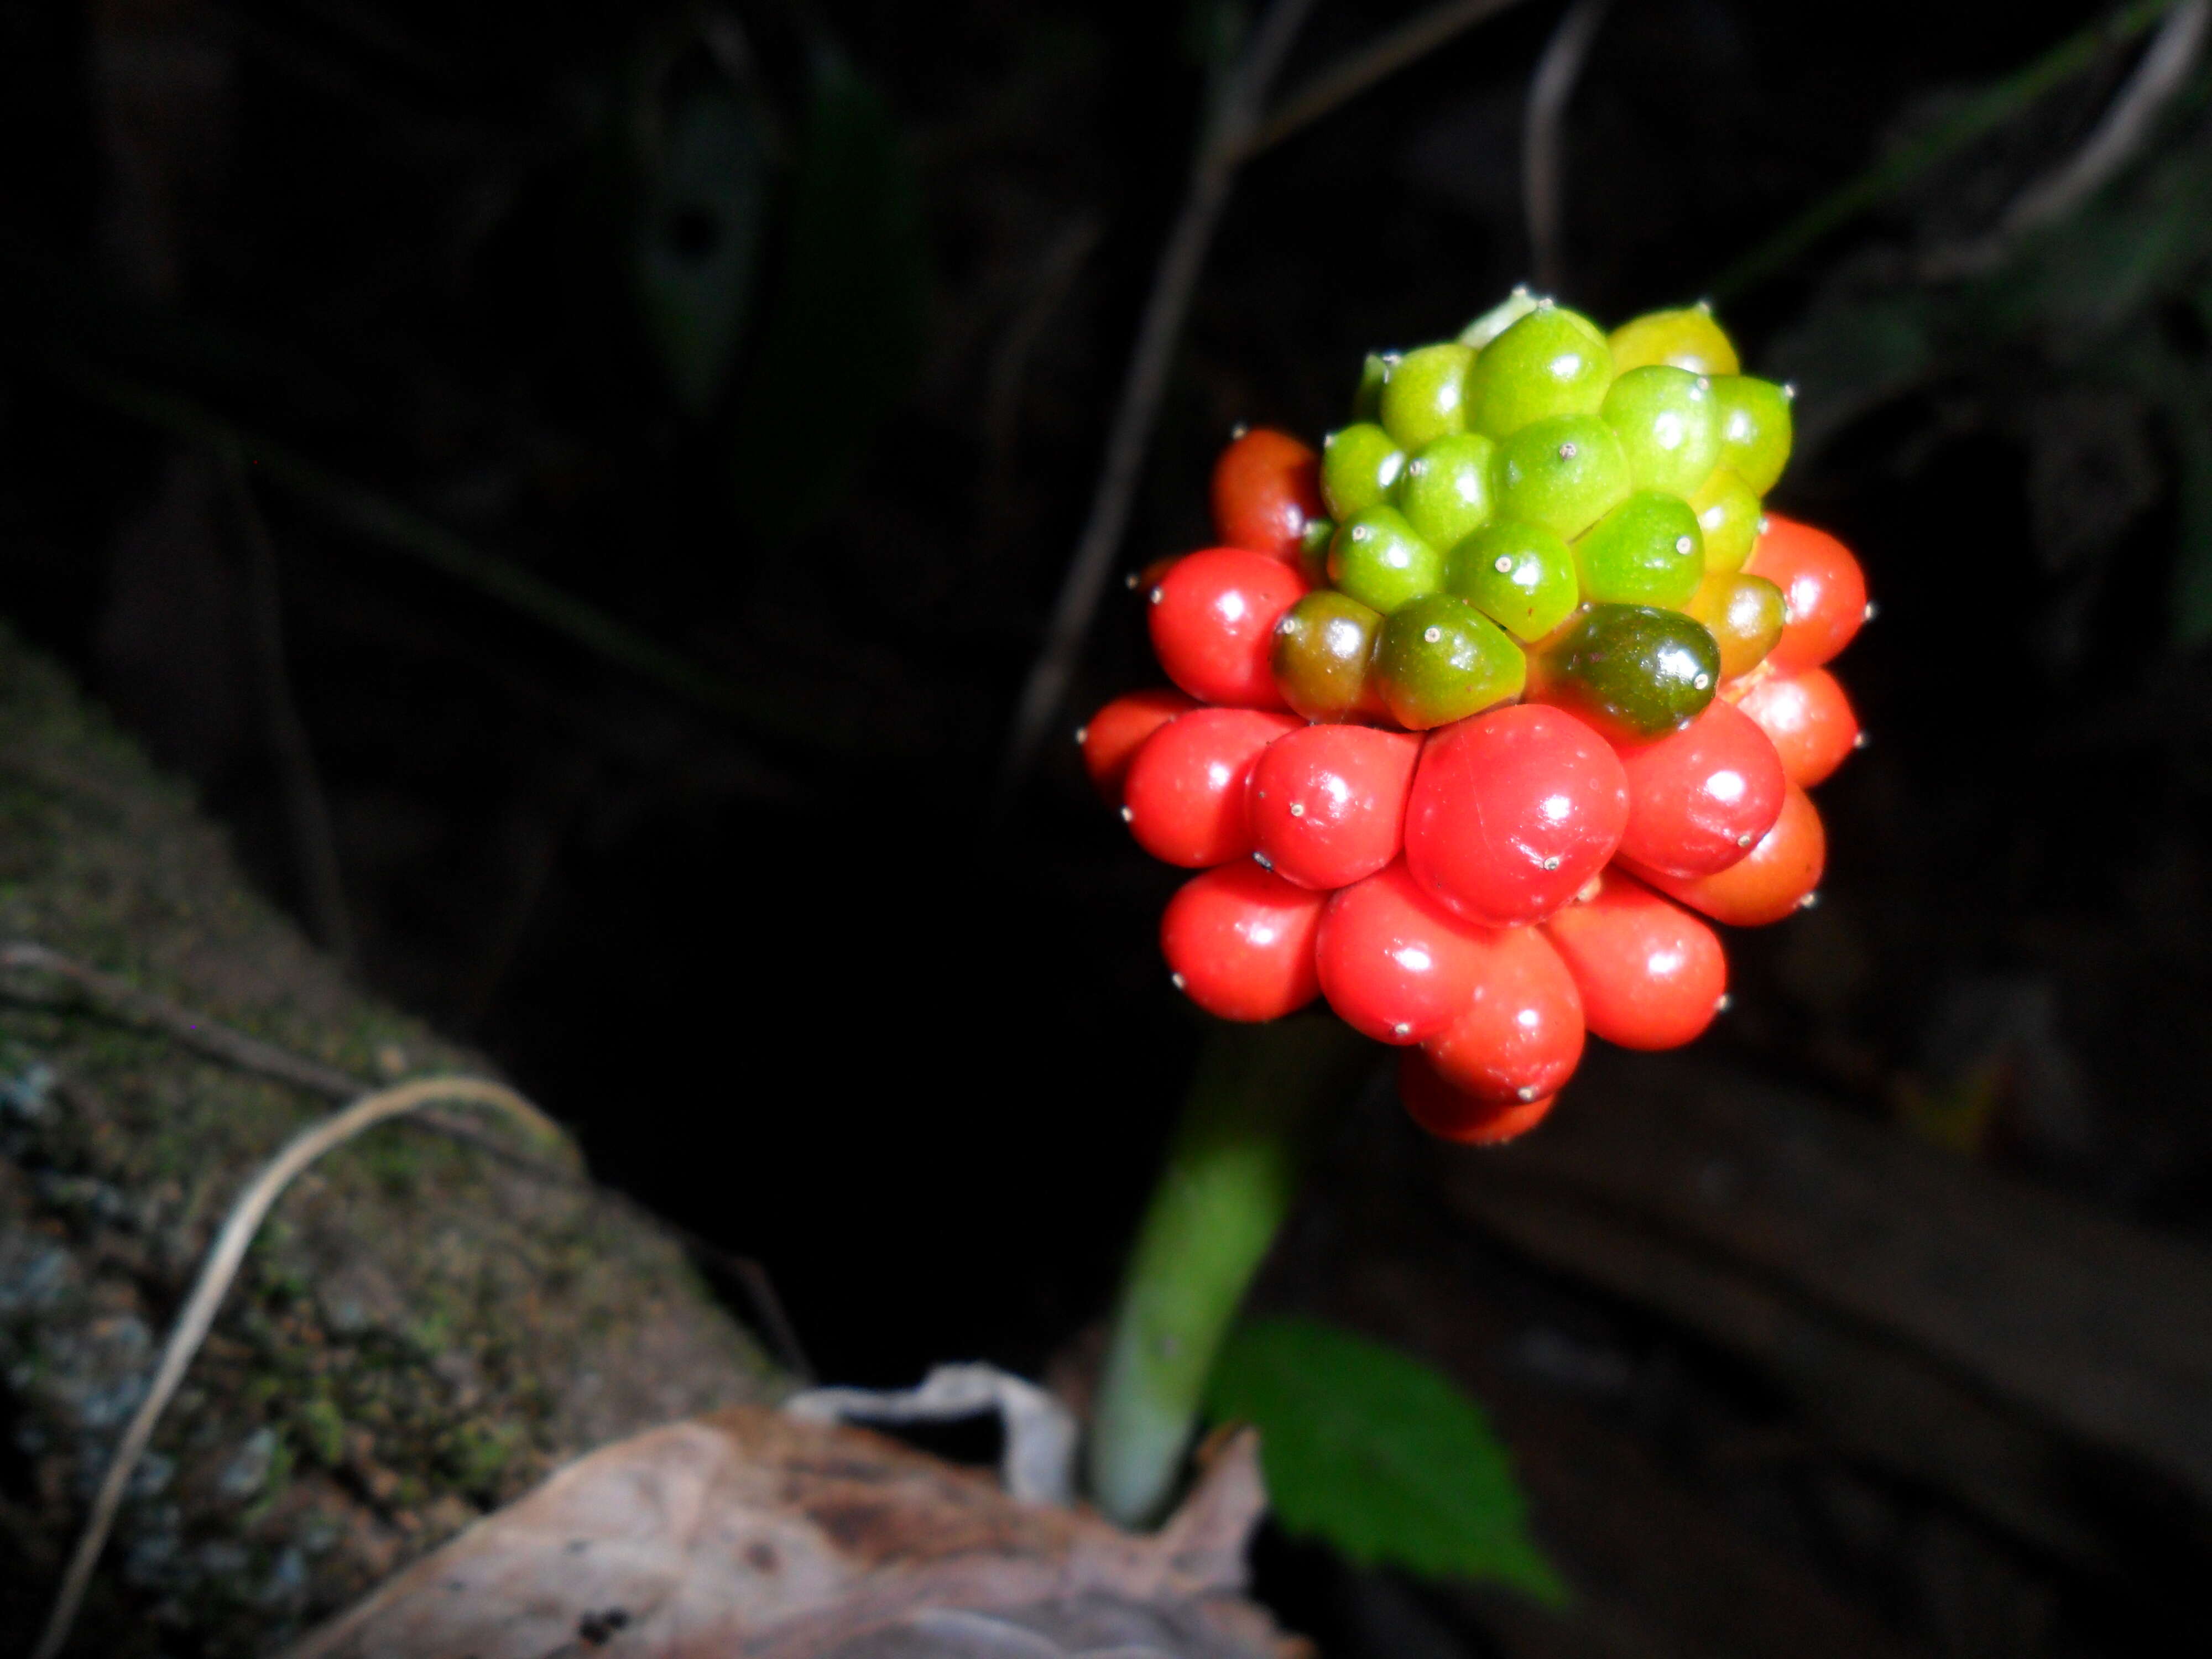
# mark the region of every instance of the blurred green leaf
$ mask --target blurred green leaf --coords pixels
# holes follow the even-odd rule
[[[769,171],[758,115],[735,91],[720,82],[703,84],[678,98],[667,112],[659,155],[650,158],[635,234],[635,270],[644,326],[678,404],[696,416],[712,408],[728,376],[752,296],[767,209]]]
[[[905,138],[878,93],[842,62],[827,54],[819,64],[802,132],[782,258],[764,332],[743,383],[734,434],[733,479],[741,513],[767,539],[787,540],[823,515],[846,487],[878,428],[909,387],[923,345],[927,273],[919,187]]]
[[[1250,1422],[1261,1430],[1262,1462],[1275,1516],[1287,1532],[1321,1538],[1360,1564],[1398,1566],[1431,1577],[1456,1577],[1504,1583],[1553,1605],[1566,1601],[1565,1585],[1526,1530],[1526,1504],[1504,1449],[1480,1407],[1439,1372],[1407,1355],[1314,1320],[1285,1317],[1240,1325],[1224,1348],[1208,1389],[1208,1409],[1216,1420]]]

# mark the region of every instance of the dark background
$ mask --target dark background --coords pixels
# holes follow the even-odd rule
[[[581,1136],[603,1176],[771,1273],[821,1374],[890,1385],[951,1356],[1040,1371],[1099,1316],[1199,1036],[1155,957],[1156,913],[1174,884],[1090,797],[1065,734],[1105,696],[1157,678],[1117,585],[1046,755],[1002,814],[991,809],[1012,701],[1079,529],[1154,257],[1178,204],[1228,8],[1011,3],[434,6],[390,0],[100,0],[0,7],[0,612],[70,663],[229,829],[252,871],[381,993],[480,1046]],[[2207,532],[2206,284],[2201,76],[2112,187],[1992,276],[1941,278],[1924,256],[1971,238],[2087,134],[2135,59],[2112,49],[1723,304],[1750,368],[1800,376],[1808,441],[1775,498],[1859,549],[1884,611],[1841,667],[1875,741],[1823,793],[1832,867],[1819,911],[1733,946],[1738,1004],[1710,1051],[2151,1227],[2201,1237],[2212,1217],[2212,1121],[2205,1114],[2209,699],[2184,588]],[[1127,567],[1203,541],[1205,471],[1233,422],[1336,425],[1363,350],[1449,332],[1527,273],[1518,133],[1527,78],[1559,10],[1533,0],[1467,33],[1251,162],[1241,177],[1197,292],[1122,555]],[[1607,320],[1701,295],[1771,233],[2096,16],[2086,5],[1621,0],[1601,29],[1568,118],[1564,298]],[[727,360],[676,344],[639,295],[646,261],[703,268],[746,235],[760,250],[748,303]],[[475,556],[530,574],[674,653],[720,688],[687,693],[488,592]],[[667,138],[704,108],[765,134],[756,203],[696,202]],[[1414,9],[1323,3],[1283,76],[1294,87]],[[1867,1599],[1932,1650],[2044,1651],[1951,1643],[1876,1577]],[[1867,319],[1914,319],[1923,349],[1875,362]]]

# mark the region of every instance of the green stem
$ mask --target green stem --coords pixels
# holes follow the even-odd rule
[[[1346,1098],[1374,1049],[1332,1018],[1316,1015],[1252,1026],[1221,1026],[1209,1038],[1127,1268],[1091,1428],[1087,1469],[1092,1497],[1106,1514],[1127,1526],[1156,1519],[1171,1496],[1218,1349],[1294,1200],[1310,1149],[1331,1107]]]

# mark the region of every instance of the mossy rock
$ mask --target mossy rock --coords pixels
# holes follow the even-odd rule
[[[774,1399],[787,1385],[700,1281],[675,1243],[623,1207],[416,1126],[387,1125],[324,1159],[278,1205],[153,1442],[110,1542],[70,1651],[119,1655],[246,1655],[268,1650],[583,1450],[653,1424],[728,1404]],[[216,1063],[51,993],[34,975],[9,975],[0,1000],[0,1652],[28,1648],[90,1497],[221,1216],[252,1170],[331,1103]],[[0,630],[0,939],[36,941],[260,1037],[367,1079],[484,1068],[483,1063],[360,993],[242,879],[222,836],[46,659]]]

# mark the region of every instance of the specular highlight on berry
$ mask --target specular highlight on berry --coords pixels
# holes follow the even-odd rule
[[[1690,1042],[1725,1007],[1726,951],[1711,925],[1763,926],[1808,904],[1826,860],[1825,830],[1804,789],[1828,776],[1862,739],[1848,700],[1826,667],[1869,614],[1863,571],[1840,541],[1765,507],[1795,438],[1791,389],[1746,373],[1733,342],[1705,304],[1647,313],[1605,333],[1586,316],[1521,289],[1449,338],[1365,356],[1345,423],[1315,444],[1271,428],[1240,429],[1216,462],[1210,495],[1218,545],[1155,562],[1139,583],[1157,656],[1177,690],[1130,693],[1099,711],[1080,735],[1085,769],[1148,852],[1197,874],[1170,903],[1161,937],[1175,988],[1219,1018],[1272,1020],[1320,995],[1355,1030],[1407,1050],[1401,1093],[1416,1121],[1446,1139],[1485,1145],[1523,1133],[1547,1115],[1590,1035],[1633,1048]]]

